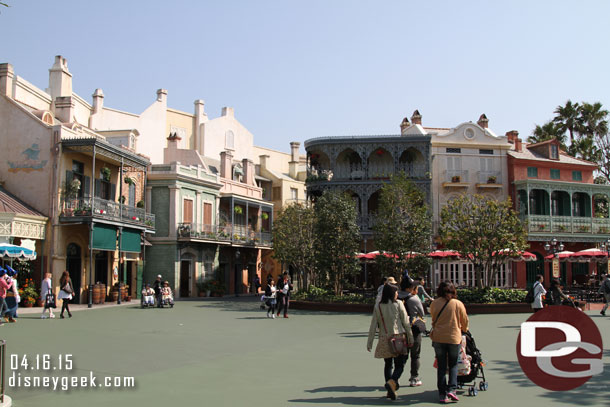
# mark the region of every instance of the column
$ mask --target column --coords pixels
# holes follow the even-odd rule
[[[177,232],[178,215],[179,211],[178,207],[179,201],[178,197],[179,187],[174,185],[168,187],[169,191],[169,209],[168,236],[172,238],[176,238]]]

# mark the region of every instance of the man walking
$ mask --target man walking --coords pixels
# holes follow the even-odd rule
[[[277,287],[278,309],[277,316],[279,316],[283,308],[284,314],[284,318],[288,318],[287,314],[288,310],[290,297],[290,293],[293,289],[293,286],[290,280],[287,272],[284,272],[282,277],[278,281]]]
[[[158,275],[154,283],[153,284],[153,290],[154,288],[157,303],[157,307],[160,308],[162,307],[162,287],[163,289],[162,275]]]
[[[605,316],[605,313],[607,309],[610,304],[610,275],[606,274],[602,283],[599,290],[599,293],[603,294],[605,299],[605,303],[601,312],[599,313],[603,316]]]

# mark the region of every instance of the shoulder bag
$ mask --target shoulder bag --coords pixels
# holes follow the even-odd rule
[[[45,297],[45,303],[44,308],[56,308],[56,299],[55,295],[52,291],[52,288],[49,283],[47,293]]]
[[[441,309],[436,318],[436,320],[437,322],[440,317],[445,308],[451,300],[450,298]],[[432,327],[429,335],[431,339],[433,334],[434,328],[435,323],[432,323]]]
[[[62,286],[62,291],[63,291],[68,294],[73,294],[73,290],[71,286],[70,282],[66,282],[66,283],[63,288]]]
[[[395,353],[400,355],[404,355],[408,354],[409,350],[409,345],[405,334],[394,334],[390,336],[386,327],[381,307],[381,304],[379,304],[379,311],[381,318],[383,326],[389,341],[390,347]]]

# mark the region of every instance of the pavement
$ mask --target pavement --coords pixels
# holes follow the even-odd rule
[[[7,391],[16,407],[61,406],[221,406],[322,406],[437,405],[436,377],[430,340],[426,337],[422,345],[421,388],[402,387],[398,392],[398,401],[387,400],[383,388],[383,363],[365,350],[370,315],[301,311],[291,312],[290,318],[268,319],[258,307],[260,303],[255,297],[177,301],[173,309],[139,309],[139,303],[133,302],[118,307],[114,304],[87,310],[86,305],[69,318],[40,320],[38,308],[34,314],[24,308],[17,323],[1,326],[0,337],[7,341]],[[536,386],[524,376],[518,364],[515,349],[520,325],[530,314],[471,315],[471,330],[487,363],[486,374],[490,389],[473,397],[462,395],[458,404],[472,406],[607,406],[608,385],[603,374],[594,377],[584,386],[568,392],[550,392]],[[12,377],[39,376],[59,380],[64,376],[96,376],[98,388],[76,388],[66,391],[11,385],[8,378]],[[99,383],[104,377],[135,377],[135,388],[100,388]],[[588,312],[599,327],[603,338],[610,338],[610,321],[595,312]],[[42,360],[46,354],[51,362],[47,371],[35,367],[36,355]],[[65,360],[68,354],[72,355],[73,369],[59,368],[59,359]],[[29,362],[28,369],[11,366],[11,362],[22,362],[24,355]],[[610,352],[606,346],[603,362],[610,363]],[[401,382],[408,381],[408,369]]]

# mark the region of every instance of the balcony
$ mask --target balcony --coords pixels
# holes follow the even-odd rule
[[[610,232],[610,218],[585,217],[565,216],[529,215],[522,215],[521,218],[528,223],[528,233],[531,235],[545,235],[549,237],[572,237],[579,240],[589,241],[605,240]]]
[[[78,198],[63,201],[60,217],[60,222],[75,223],[87,222],[94,219],[101,219],[119,223],[132,225],[144,228],[153,232],[155,228],[155,215],[150,213],[146,213],[144,209],[126,205],[113,201],[106,200],[99,198]]]
[[[250,226],[242,225],[226,225],[222,226],[205,224],[185,223],[179,223],[177,232],[179,239],[185,239],[195,241],[210,241],[220,243],[225,243],[235,245],[240,245],[262,247],[272,247],[272,234],[269,232],[256,232]]]
[[[442,185],[443,187],[460,188],[468,188],[470,184],[469,183],[469,170],[445,170],[443,176],[443,180]]]
[[[500,171],[479,171],[478,176],[478,182],[476,185],[477,188],[483,189],[487,189],[502,188],[502,180]]]
[[[403,172],[407,178],[429,178],[428,169],[425,164],[403,163],[399,163],[397,167],[389,165],[384,166],[380,165],[371,165],[367,168],[361,164],[345,164],[339,164],[332,170],[325,168],[308,168],[308,173],[307,182],[310,183],[320,181],[340,181],[363,180],[371,180],[388,179],[399,172]]]

